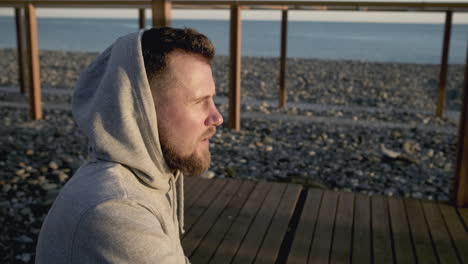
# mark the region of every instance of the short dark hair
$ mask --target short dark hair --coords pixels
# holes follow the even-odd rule
[[[207,60],[210,65],[216,51],[211,41],[204,35],[191,28],[186,28],[180,29],[168,27],[162,27],[160,28],[152,28],[143,32],[141,43],[144,62],[147,76],[150,83],[154,79],[159,77],[167,68],[167,58],[170,53],[177,50],[197,55],[199,55]]]

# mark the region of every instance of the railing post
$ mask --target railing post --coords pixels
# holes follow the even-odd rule
[[[239,131],[240,129],[240,84],[241,80],[240,76],[241,62],[241,26],[240,7],[236,5],[231,6],[230,19],[230,72],[229,95],[229,128]]]
[[[152,19],[153,27],[163,27],[170,26],[171,22],[171,1],[169,0],[152,0]]]
[[[457,207],[468,207],[468,50],[467,55],[465,67],[464,83],[463,88],[463,98],[460,117],[459,130],[457,150],[457,156],[455,173],[454,188],[454,197],[455,203]]]
[[[25,59],[24,36],[24,20],[21,8],[15,8],[16,35],[17,37],[17,54],[19,78],[20,90],[21,94],[25,94],[27,90],[27,76]]]
[[[450,40],[451,29],[452,21],[452,11],[446,11],[446,17],[444,35],[442,54],[441,65],[438,92],[436,111],[436,117],[443,117],[444,113],[445,103],[445,90],[447,75],[447,68],[449,52]]]
[[[30,109],[30,118],[34,120],[38,120],[42,118],[41,93],[39,60],[37,36],[37,22],[35,10],[35,6],[31,3],[27,3],[25,6],[26,28],[27,53],[28,75],[29,78],[28,85],[29,86],[28,93]]]
[[[140,8],[139,11],[139,29],[144,29],[145,27],[145,21],[146,19],[145,14],[145,10],[144,8]]]
[[[280,66],[279,89],[279,107],[284,107],[286,106],[286,102],[287,96],[285,85],[286,69],[287,47],[287,37],[288,15],[288,10],[286,9],[282,10],[282,14],[281,35],[281,51]]]

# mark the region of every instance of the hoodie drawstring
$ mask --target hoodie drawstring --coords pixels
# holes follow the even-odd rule
[[[175,185],[172,181],[173,195],[172,194],[173,201],[176,201],[177,206],[177,210],[174,205],[173,208],[173,213],[174,217],[177,213],[177,216],[179,224],[179,230],[180,234],[184,234],[185,233],[184,226],[184,174],[179,171],[177,171],[175,178],[176,187]],[[177,194],[177,199],[176,197]]]

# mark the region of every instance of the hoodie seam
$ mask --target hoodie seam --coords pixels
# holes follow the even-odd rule
[[[128,192],[126,187],[122,182],[120,178],[123,176],[121,172],[117,178],[116,176],[117,182],[117,183],[122,191],[123,193],[123,197],[126,199],[128,199]],[[120,171],[121,171],[119,167],[118,169]],[[121,164],[117,164],[120,165],[121,167]]]
[[[166,234],[168,234],[168,230],[167,226],[163,220],[164,219],[160,219],[161,215],[162,215],[156,208],[152,209],[142,204],[140,204],[141,206],[145,208],[157,217],[160,222],[163,229]],[[127,190],[121,183],[120,179],[119,182],[119,184],[124,193],[126,198],[130,200],[136,200],[138,199],[129,198]],[[138,175],[136,175],[134,171],[129,167],[125,165],[120,164],[120,166],[121,166],[127,170],[134,176],[135,176],[137,180],[139,179]],[[173,207],[172,203],[174,203],[171,201],[170,207],[172,208]],[[156,213],[152,213],[152,210],[156,211],[154,212]],[[172,189],[172,186],[169,187]],[[143,186],[145,186],[144,183]]]

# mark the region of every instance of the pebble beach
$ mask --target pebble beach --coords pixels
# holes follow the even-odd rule
[[[215,177],[288,182],[302,184],[307,187],[356,192],[368,195],[382,195],[443,201],[449,200],[453,183],[457,140],[458,112],[460,108],[464,65],[449,66],[446,97],[446,117],[437,119],[434,115],[440,67],[435,65],[383,63],[356,61],[336,61],[309,59],[288,59],[286,84],[288,104],[284,109],[277,108],[279,64],[278,58],[244,57],[242,61],[242,87],[241,132],[231,131],[224,122],[210,144],[212,155],[212,166],[208,174]],[[28,121],[27,95],[19,94],[17,56],[13,49],[0,49],[0,168],[0,222],[4,223],[0,228],[0,263],[33,263],[36,240],[42,221],[60,189],[87,158],[87,140],[72,119],[70,108],[71,93],[80,73],[95,57],[96,53],[41,51],[40,57],[44,107],[44,120]],[[217,87],[216,102],[226,121],[228,110],[229,57],[216,57],[213,64],[213,72]]]

